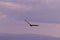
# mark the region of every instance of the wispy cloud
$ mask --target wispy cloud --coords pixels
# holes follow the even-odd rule
[[[30,10],[32,9],[32,6],[30,6],[22,4],[18,4],[10,2],[8,2],[0,1],[0,6],[1,6],[14,10],[21,10],[19,11],[23,10],[21,11],[25,10],[23,11]]]
[[[4,19],[2,20],[0,20],[0,32],[7,33],[14,33],[21,34],[28,33],[41,34],[47,35],[60,37],[60,30],[59,32],[60,28],[59,25],[60,27],[60,24],[56,24],[55,23],[59,22],[60,23],[60,8],[59,4],[60,0],[58,3],[58,0],[54,1],[55,0],[15,0],[11,1],[13,0],[9,1],[11,0],[7,1],[8,0],[4,1],[5,0],[1,1],[0,2],[0,19]],[[24,22],[22,22],[25,17],[26,19],[26,15],[29,19],[30,21],[31,20],[35,22],[37,22],[35,23],[40,25],[39,27],[31,27],[33,28],[29,27],[29,25]],[[34,22],[33,24],[35,24]],[[19,2],[19,3],[18,4],[18,2]],[[32,19],[30,19],[30,18],[31,18]],[[19,20],[19,21],[18,22],[18,20]],[[44,23],[44,22],[45,22],[46,23]],[[47,22],[48,22],[48,23],[47,24]],[[51,22],[51,23],[50,24],[50,22]],[[38,23],[38,22],[39,22],[39,23]],[[41,22],[41,23],[40,23],[40,22]],[[43,23],[42,23],[42,22],[43,22]],[[54,23],[54,24],[53,24],[53,23]]]
[[[3,13],[4,11],[4,14],[9,15],[7,16],[13,18],[11,19],[15,18],[15,20],[20,20],[17,18],[21,18],[19,19],[26,17],[24,16],[30,17],[31,16],[33,21],[45,22],[49,22],[47,23],[51,22],[52,24],[52,22],[57,23],[55,22],[60,22],[60,17],[59,19],[60,15],[59,12],[60,14],[60,8],[59,3],[60,1],[56,0],[16,0],[18,1],[15,0],[15,3],[14,0],[12,1],[13,0],[9,1],[11,0],[7,1],[2,0],[4,1],[0,1],[0,8]]]
[[[7,15],[4,15],[3,12],[0,12],[0,20],[3,20],[7,18]]]
[[[20,21],[13,21],[15,20],[12,21],[11,19],[10,21],[6,21],[6,24],[5,21],[2,23],[0,23],[1,24],[0,27],[0,33],[5,33],[18,34],[41,34],[39,35],[43,34],[41,35],[47,35],[56,37],[60,37],[60,26],[59,28],[60,24],[47,23],[40,23],[32,22],[34,23],[30,22],[33,24],[37,24],[41,26],[35,27],[31,27],[26,23],[23,21],[18,22]],[[2,26],[2,24],[3,24],[3,25]]]

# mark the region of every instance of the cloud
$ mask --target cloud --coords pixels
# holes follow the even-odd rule
[[[53,1],[55,0],[16,0],[18,1],[15,0],[11,1],[13,0],[9,1],[11,0],[8,1],[0,1],[0,10],[4,12],[4,14],[8,15],[8,17],[14,19],[18,21],[19,19],[23,19],[27,16],[28,17],[32,17],[32,20],[35,21],[42,22],[46,22],[51,23],[49,22],[54,23],[60,22],[60,17],[59,19],[60,15],[59,12],[60,14],[60,8],[59,4],[60,2],[58,2],[58,0]]]
[[[17,4],[12,2],[8,2],[0,1],[0,6],[1,6],[14,10],[19,10],[26,11],[27,9],[27,11],[32,9],[32,7],[27,5],[21,4]]]
[[[4,12],[0,12],[0,20],[6,19],[7,17],[8,16],[2,13]]]
[[[0,19],[3,19],[7,17],[6,15],[2,15],[1,17],[0,15]]]
[[[3,19],[3,20],[0,20],[0,32],[3,32],[3,33],[16,33],[16,34],[25,34],[25,33],[32,33],[32,34],[44,34],[44,35],[57,36],[57,37],[60,37],[60,31],[59,30],[60,30],[60,27],[59,26],[60,26],[60,24],[55,24],[56,22],[60,22],[60,18],[59,17],[60,17],[60,14],[59,13],[60,13],[60,7],[58,2],[56,3],[57,0],[55,1],[53,0],[50,1],[50,0],[48,0],[48,4],[46,0],[44,1],[44,0],[39,0],[37,1],[37,0],[28,0],[24,2],[22,1],[22,3],[20,2],[20,3],[15,3],[15,2],[6,2],[6,1],[4,2],[4,1],[0,1],[0,7],[1,9],[0,9],[2,11],[0,15],[0,19]],[[43,23],[35,23],[41,25],[39,27],[33,27],[31,28],[27,23],[20,21],[23,20],[27,16],[29,18],[30,21],[30,18],[32,18],[32,21],[34,21],[35,22],[36,21],[36,22],[43,22]],[[50,24],[49,22],[51,22]],[[54,24],[52,22],[54,22]],[[34,22],[33,24],[35,24]],[[28,2],[28,1],[30,1]],[[8,18],[6,19],[6,18]],[[20,20],[18,21],[18,20]],[[31,3],[32,2],[32,3]],[[16,11],[15,10],[16,10]],[[31,11],[30,11],[31,10]],[[44,23],[45,22],[45,23]],[[48,22],[48,23],[47,22]]]
[[[17,21],[9,19],[9,20],[3,22],[3,20],[0,24],[0,33],[5,33],[18,34],[37,34],[42,35],[40,34],[45,35],[47,35],[56,37],[60,37],[60,26],[59,28],[60,24],[48,23],[42,23],[34,22],[30,22],[33,24],[37,24],[41,26],[34,27],[30,27],[26,22],[22,21]]]

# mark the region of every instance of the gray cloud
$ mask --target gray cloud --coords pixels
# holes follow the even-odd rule
[[[18,34],[22,33],[20,34],[24,33],[22,34],[27,33],[32,33],[41,34],[45,34],[55,36],[59,36],[60,38],[60,30],[59,32],[60,28],[60,26],[59,28],[60,24],[52,24],[53,23],[60,23],[60,6],[59,5],[60,1],[56,0],[46,0],[48,1],[44,0],[1,0],[0,3],[0,12],[2,12],[0,15],[0,20],[1,18],[0,23],[0,32],[7,33],[18,33]],[[40,27],[36,27],[32,28],[35,30],[31,31],[33,30],[29,27],[28,29],[30,30],[25,31],[25,28],[23,28],[27,26],[25,25],[29,26],[26,24],[24,23],[26,22],[22,22],[24,18],[29,19],[27,20],[35,21],[35,23],[38,22],[39,22],[39,26],[40,24]],[[46,24],[47,23],[40,23],[41,22],[49,22]],[[47,24],[49,23],[51,23],[51,24]],[[30,10],[27,10],[28,9]],[[37,23],[37,24],[38,24],[38,23]]]
[[[32,21],[47,22],[49,23],[49,22],[57,23],[60,22],[60,18],[59,18],[60,17],[60,14],[59,13],[60,13],[60,6],[59,6],[60,1],[59,0],[2,0],[0,1],[0,8],[1,10],[0,11],[4,12],[5,15],[8,15],[8,17],[13,19],[14,18],[15,20],[21,20],[24,19],[27,16],[27,17],[31,17]],[[2,4],[4,4],[2,5]],[[20,8],[21,8],[21,9]],[[20,10],[19,10],[20,9]],[[23,10],[24,9],[24,10]],[[20,19],[19,19],[20,18]]]

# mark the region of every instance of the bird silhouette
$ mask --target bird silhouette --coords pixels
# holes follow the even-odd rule
[[[30,27],[35,26],[40,26],[38,25],[29,23],[26,19],[23,20],[26,20],[24,21],[28,23]]]

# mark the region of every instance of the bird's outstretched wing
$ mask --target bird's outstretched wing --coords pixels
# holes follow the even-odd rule
[[[30,24],[25,18],[24,20],[30,25]]]

